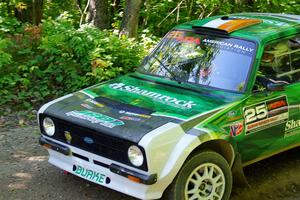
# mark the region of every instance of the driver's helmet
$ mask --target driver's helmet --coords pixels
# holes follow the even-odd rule
[[[290,49],[288,45],[287,41],[283,41],[285,42],[276,43],[278,44],[268,46],[265,50],[263,56],[261,63],[262,66],[265,66],[272,67],[275,72],[279,72],[281,71],[280,68],[286,66],[284,63],[285,62],[289,62],[287,54],[288,54]]]

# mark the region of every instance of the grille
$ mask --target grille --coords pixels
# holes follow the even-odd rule
[[[68,143],[66,140],[65,133],[66,131],[70,132],[72,138],[69,144],[73,146],[87,151],[109,159],[117,161],[128,165],[133,166],[128,159],[127,153],[128,149],[133,143],[113,137],[111,137],[102,133],[83,127],[77,125],[63,120],[51,117],[56,125],[56,130],[55,135],[51,137],[64,143]],[[148,170],[145,162],[139,169]],[[89,142],[85,142],[85,138],[89,138]]]

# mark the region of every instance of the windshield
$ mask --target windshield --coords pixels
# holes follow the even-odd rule
[[[178,31],[172,31],[168,33],[153,52],[148,56],[144,60],[138,71],[144,73],[164,77],[181,82],[186,82],[232,91],[244,91],[248,75],[255,52],[255,44],[256,43],[234,38],[224,38],[220,37],[203,35],[190,31]]]

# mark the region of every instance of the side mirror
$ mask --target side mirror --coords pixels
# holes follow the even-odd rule
[[[271,83],[267,84],[267,90],[270,91],[284,91],[285,89],[285,87],[286,83],[284,82],[279,82],[275,83]]]
[[[188,80],[189,76],[189,74],[185,71],[180,72],[182,73],[178,73],[177,77],[178,75],[177,79],[181,82],[184,82]]]

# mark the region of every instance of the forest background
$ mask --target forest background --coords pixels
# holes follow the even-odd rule
[[[142,59],[164,34],[177,24],[214,15],[225,15],[229,13],[244,12],[270,12],[296,14],[300,14],[300,0],[64,0],[0,0],[0,117],[13,112],[18,112],[27,118],[30,111],[36,109],[42,104],[52,99],[94,84],[131,72],[138,66]],[[21,119],[20,124],[25,123]]]

